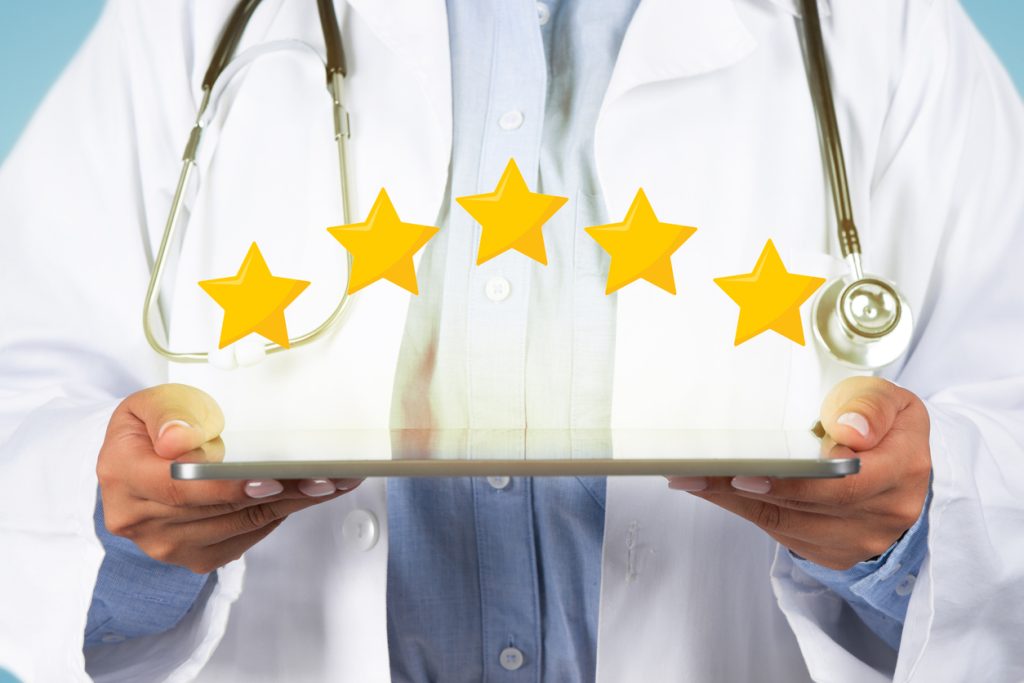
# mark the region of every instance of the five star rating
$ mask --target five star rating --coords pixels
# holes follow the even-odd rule
[[[676,285],[671,256],[698,231],[695,227],[662,222],[657,217],[644,191],[639,189],[622,222],[585,228],[586,232],[609,254],[611,260],[605,293],[610,294],[641,279],[675,295]],[[567,198],[530,191],[514,160],[510,160],[493,192],[455,199],[481,226],[477,266],[511,250],[547,266],[547,257],[542,229],[547,221],[567,202]],[[440,229],[401,221],[386,191],[382,189],[364,222],[327,228],[329,233],[351,254],[352,262],[347,286],[350,294],[384,279],[416,295],[419,291],[413,258]],[[798,344],[805,345],[800,308],[824,282],[823,278],[787,272],[773,243],[769,239],[751,273],[718,278],[714,281],[740,308],[735,340],[737,346],[770,329]],[[254,242],[235,276],[203,281],[198,284],[224,309],[220,349],[254,332],[283,347],[289,346],[284,311],[310,283],[305,281],[273,276]]]

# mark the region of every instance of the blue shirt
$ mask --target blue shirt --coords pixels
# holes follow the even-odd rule
[[[608,262],[595,242],[579,238],[582,226],[606,222],[593,157],[593,127],[622,39],[638,0],[559,0],[542,4],[526,0],[450,0],[448,5],[452,60],[454,135],[449,196],[438,222],[443,229],[425,250],[417,276],[431,283],[413,303],[399,365],[394,422],[401,426],[601,427],[609,421],[615,297],[603,295]],[[581,681],[594,679],[605,487],[601,478],[399,480],[389,481],[388,629],[394,680],[536,680]],[[101,643],[105,637],[133,637],[170,629],[193,603],[206,580],[185,570],[144,560],[132,543],[107,535],[98,516],[97,531],[106,548],[87,628],[86,645]],[[514,158],[531,188],[571,200],[543,228],[550,266],[544,267],[516,253],[475,266],[479,227],[454,201],[455,197],[492,191],[509,158]],[[884,557],[843,572],[829,571],[797,558],[799,567],[843,597],[875,632],[896,648],[913,580],[926,552],[926,514]]]
[[[602,249],[580,228],[606,222],[592,150],[597,114],[636,0],[536,3],[531,0],[449,0],[448,9],[453,88],[453,146],[449,194],[441,218],[442,232],[426,247],[418,269],[424,279],[445,286],[426,288],[412,303],[397,374],[395,423],[402,426],[537,427],[608,427],[610,419],[615,297],[604,295],[607,261]],[[603,478],[406,480],[389,481],[388,637],[394,681],[594,681],[605,488]],[[454,198],[493,191],[509,159],[513,157],[532,190],[570,198],[543,227],[548,267],[512,251],[476,266],[480,227]]]

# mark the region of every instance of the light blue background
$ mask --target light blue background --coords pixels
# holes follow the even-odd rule
[[[0,0],[0,160],[5,158],[33,111],[63,67],[74,53],[98,16],[103,0]],[[976,22],[993,45],[1016,80],[1019,91],[1024,92],[1024,0],[962,0]]]

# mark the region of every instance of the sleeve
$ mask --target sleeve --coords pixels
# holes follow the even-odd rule
[[[85,648],[166,632],[176,626],[196,602],[210,575],[193,573],[186,568],[160,562],[149,557],[130,540],[115,536],[106,530],[102,503],[97,499],[95,514],[95,532],[103,547],[104,555],[99,571],[88,613],[85,634]]]
[[[802,583],[792,559],[778,552],[772,572],[772,584],[813,678],[824,681],[1024,680],[1024,663],[1019,634],[1024,633],[1024,544],[1024,359],[1019,343],[1024,337],[1024,290],[1019,276],[1024,247],[1024,112],[1013,84],[956,0],[907,1],[899,10],[915,19],[901,48],[906,52],[876,141],[872,143],[875,161],[869,178],[870,196],[859,215],[868,220],[863,242],[873,268],[894,278],[912,300],[917,325],[910,352],[900,365],[887,369],[886,376],[920,396],[928,408],[933,479],[925,558],[912,588],[896,661],[884,659],[885,648],[874,634],[861,634],[843,608],[846,603],[814,581]]]
[[[83,651],[83,632],[104,550],[94,531],[96,460],[111,413],[127,393],[166,381],[166,365],[147,348],[140,327],[142,297],[147,286],[151,225],[167,208],[167,193],[148,179],[159,174],[173,176],[180,149],[162,129],[188,131],[188,111],[186,43],[173,27],[186,27],[186,3],[142,3],[114,0],[106,6],[98,25],[45,100],[0,170],[0,224],[3,236],[0,261],[0,476],[5,488],[0,501],[0,663],[25,681],[157,680],[200,670],[222,635],[231,604],[240,590],[242,563],[227,565],[204,591],[192,612],[167,634]],[[172,98],[152,92],[157,86],[182,90]]]
[[[886,552],[878,558],[858,564],[845,571],[828,569],[792,554],[795,567],[807,576],[832,591],[848,603],[869,629],[881,638],[894,650],[898,650],[913,587],[927,552],[928,513],[931,497],[930,490],[922,512],[916,523]]]

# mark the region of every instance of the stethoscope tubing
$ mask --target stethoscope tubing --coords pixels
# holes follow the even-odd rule
[[[291,50],[305,51],[320,60],[319,54],[309,44],[296,40],[277,40],[249,48],[226,64],[217,66],[215,80],[208,83],[208,78],[220,60],[220,48],[216,53],[203,85],[202,96],[194,124],[182,156],[182,166],[161,240],[151,273],[143,309],[143,327],[146,340],[157,353],[170,361],[184,363],[204,363],[210,361],[211,353],[201,351],[175,352],[162,343],[153,330],[153,320],[169,255],[175,240],[186,193],[197,164],[200,143],[206,128],[215,116],[217,105],[224,90],[234,77],[252,62],[268,54]],[[327,62],[323,65],[329,74],[328,89],[332,101],[334,132],[340,171],[340,191],[342,203],[342,220],[344,224],[351,223],[350,197],[347,168],[347,143],[351,135],[350,118],[343,104],[343,67],[332,70]],[[289,341],[289,348],[301,347],[319,338],[339,323],[347,310],[351,297],[346,288],[342,292],[339,302],[328,317],[316,328]],[[262,345],[261,355],[274,354],[286,349],[282,346],[269,342]],[[165,331],[168,327],[161,311],[161,325]],[[352,256],[348,253],[348,269],[352,268]],[[227,27],[238,26],[237,22],[233,22]],[[230,43],[237,46],[238,39]],[[226,40],[225,36],[221,41],[222,46]]]

